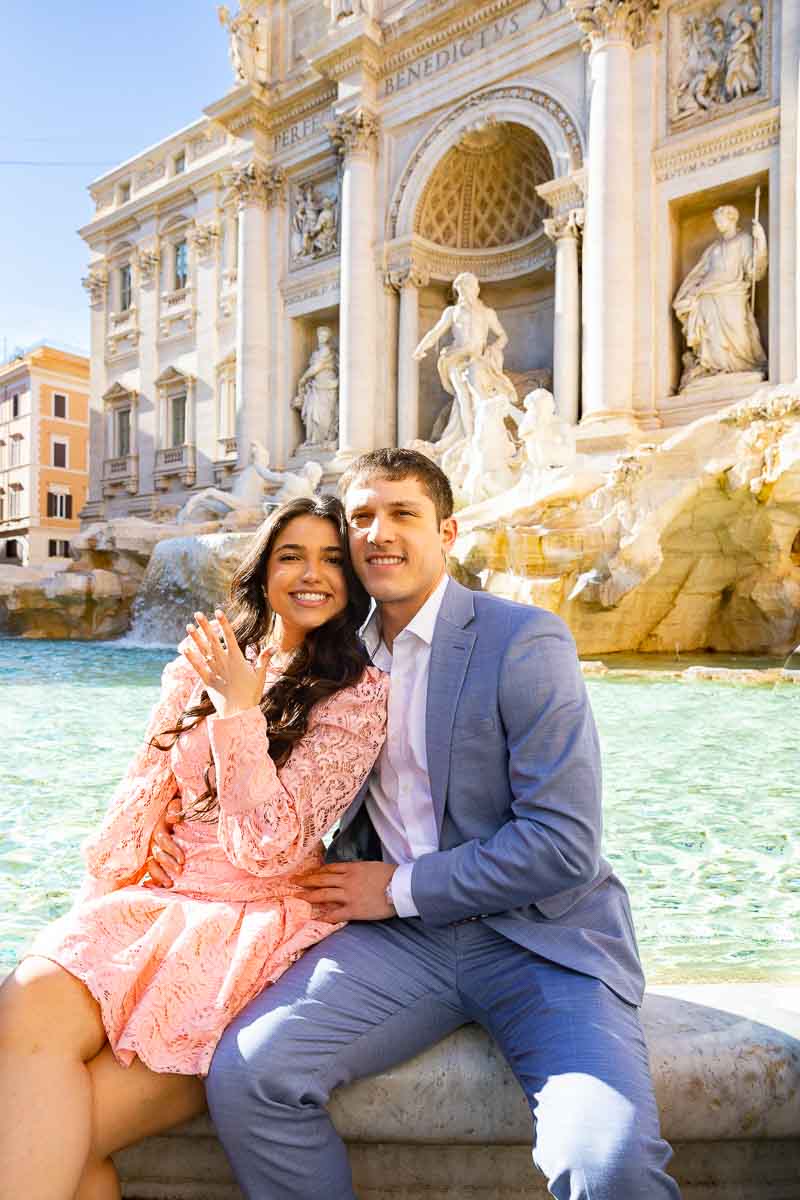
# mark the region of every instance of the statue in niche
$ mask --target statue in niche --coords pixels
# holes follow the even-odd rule
[[[337,357],[332,345],[332,330],[327,325],[317,327],[317,347],[312,353],[307,367],[299,379],[297,394],[291,405],[299,410],[305,431],[304,446],[335,446],[338,438],[338,378]]]
[[[254,13],[252,0],[244,0],[238,13],[232,14],[226,5],[218,5],[217,10],[219,21],[229,31],[229,55],[235,78],[239,83],[252,82],[264,82],[259,78],[258,57],[260,46],[259,18]]]
[[[509,340],[495,312],[479,299],[480,284],[474,274],[464,271],[455,278],[452,285],[457,297],[456,304],[447,307],[435,325],[421,340],[413,353],[415,361],[421,361],[429,349],[448,331],[452,331],[452,341],[439,352],[437,367],[442,386],[454,398],[446,425],[436,444],[439,453],[474,435],[476,407],[479,403],[494,396],[503,396],[512,408],[516,407],[517,395],[513,384],[503,372],[503,351]],[[490,333],[494,335],[494,341],[489,342]]]
[[[525,457],[524,473],[538,475],[549,470],[574,467],[576,460],[576,435],[575,428],[560,418],[557,413],[553,395],[548,389],[540,388],[526,394],[523,401],[525,412],[518,426],[518,436],[524,447]]]
[[[231,491],[224,491],[215,487],[207,487],[191,496],[178,513],[176,520],[181,524],[220,520],[234,512],[243,516],[256,512],[256,518],[263,504],[265,495],[264,484],[274,482],[273,473],[268,470],[269,454],[264,444],[254,440],[250,445],[248,465],[236,475]]]
[[[724,205],[714,210],[713,217],[720,236],[706,248],[697,264],[685,278],[674,298],[673,307],[682,327],[687,349],[684,355],[680,390],[704,377],[741,372],[757,372],[762,379],[766,375],[767,361],[752,309],[753,285],[766,274],[768,262],[766,235],[756,216],[752,223],[752,233],[738,230],[739,212],[733,205]]]
[[[338,245],[338,223],[335,199],[328,195],[320,194],[313,184],[307,183],[298,188],[292,226],[291,241],[292,257],[296,260],[313,259],[335,251]]]
[[[682,27],[683,62],[675,82],[673,108],[675,120],[688,118],[719,105],[742,99],[746,95],[757,91],[761,83],[761,31],[763,23],[763,7],[755,2],[748,8],[734,8],[724,17],[724,6],[719,5],[715,12],[712,6],[703,13],[686,17]]]

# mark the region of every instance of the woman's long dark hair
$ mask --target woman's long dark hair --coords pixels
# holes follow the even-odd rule
[[[275,511],[261,526],[249,551],[231,582],[229,618],[239,647],[246,653],[249,647],[259,650],[274,628],[275,616],[268,602],[266,586],[268,564],[276,540],[291,520],[309,515],[334,524],[342,551],[344,576],[348,600],[345,609],[323,625],[309,632],[293,653],[281,676],[267,690],[259,704],[267,722],[268,752],[278,767],[286,762],[295,743],[306,733],[311,709],[322,700],[359,680],[370,659],[357,633],[368,615],[370,602],[368,594],[354,572],[349,553],[345,512],[339,500],[330,496],[291,499]],[[185,710],[174,727],[165,730],[152,739],[151,745],[168,752],[182,732],[191,729],[216,710],[205,688],[197,704]],[[205,772],[206,790],[183,816],[192,819],[215,819],[218,802],[211,762]]]

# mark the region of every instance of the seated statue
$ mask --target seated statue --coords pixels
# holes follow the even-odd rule
[[[690,357],[684,354],[681,389],[701,378],[727,373],[756,372],[763,378],[766,372],[767,360],[751,305],[752,285],[766,274],[768,257],[764,229],[756,219],[752,223],[752,233],[738,230],[739,212],[734,206],[724,205],[714,210],[713,217],[720,236],[707,247],[696,265],[685,278],[673,300],[673,308],[681,324]]]
[[[267,511],[289,500],[313,496],[316,492],[323,475],[323,468],[317,461],[309,460],[304,465],[300,471],[295,473],[286,471],[266,471],[264,477],[269,481],[278,485],[278,490],[269,495],[264,502],[264,507]]]
[[[236,474],[231,490],[227,491],[214,487],[207,487],[192,495],[178,513],[176,519],[179,524],[198,523],[222,519],[235,511],[243,514],[260,510],[265,495],[264,482],[272,482],[272,472],[268,471],[269,454],[263,444],[255,440],[251,442],[248,465]]]

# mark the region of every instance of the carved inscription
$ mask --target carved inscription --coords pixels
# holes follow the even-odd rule
[[[482,29],[466,35],[414,62],[402,67],[384,80],[383,95],[388,97],[432,76],[519,33],[521,24],[516,13],[498,20]]]
[[[309,138],[323,130],[326,124],[332,120],[333,116],[332,110],[329,109],[314,113],[276,133],[273,140],[273,151],[275,152],[289,148]]]

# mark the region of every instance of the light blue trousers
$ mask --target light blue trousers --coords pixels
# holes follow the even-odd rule
[[[469,1021],[481,1024],[495,1039],[524,1090],[535,1121],[534,1163],[546,1175],[551,1193],[560,1200],[677,1200],[678,1188],[664,1170],[672,1151],[660,1136],[646,1050],[637,1011],[597,980],[544,960],[476,921],[430,930],[418,918],[350,925],[308,951],[281,979],[250,1004],[226,1032],[217,1049],[207,1082],[209,1108],[238,1180],[248,1200],[353,1200],[354,1192],[346,1151],[324,1107],[335,1086],[379,1072],[407,1059]]]

